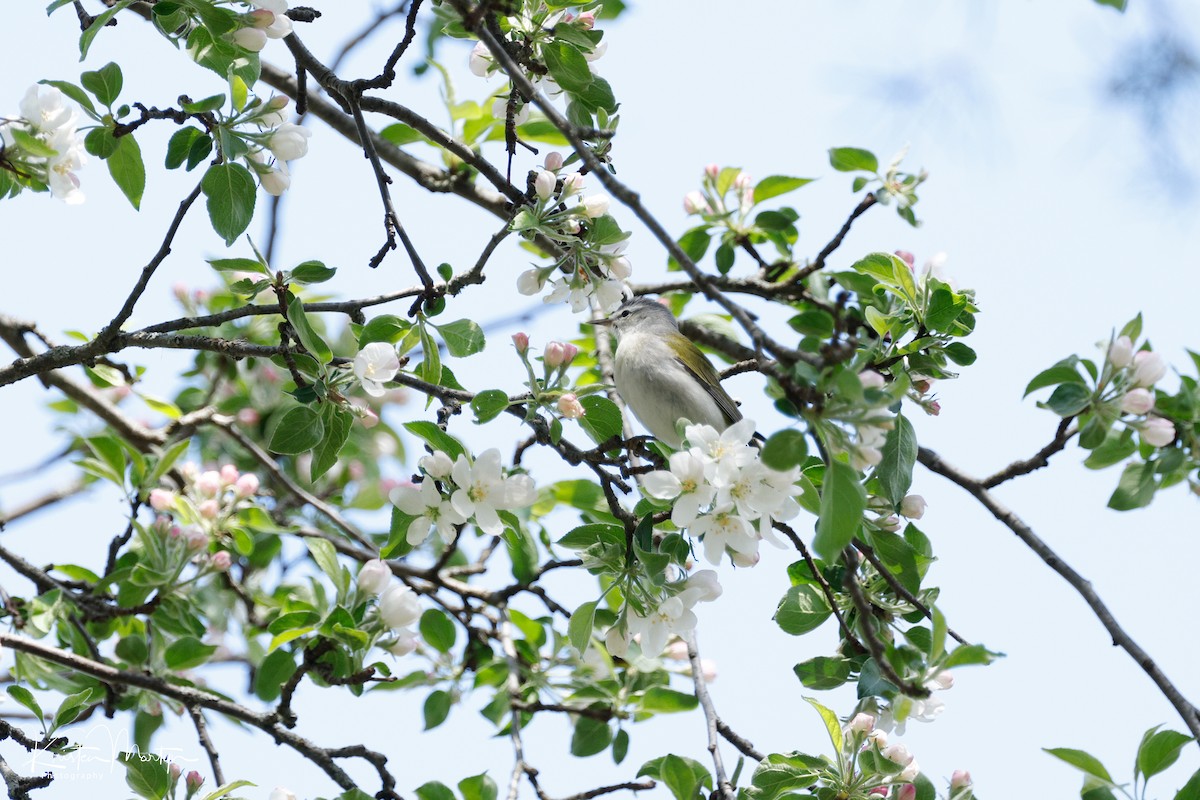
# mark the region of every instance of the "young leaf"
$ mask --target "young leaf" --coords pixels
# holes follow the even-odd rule
[[[508,398],[506,393],[497,389],[481,391],[472,399],[470,405],[476,416],[476,423],[481,424],[487,422],[501,414],[508,406]]]
[[[913,470],[916,462],[918,447],[914,429],[909,421],[903,415],[897,414],[893,429],[889,431],[882,450],[882,459],[875,471],[875,476],[879,479],[884,496],[897,508],[911,487]]]
[[[826,561],[835,561],[844,547],[850,543],[860,527],[862,515],[866,508],[866,495],[857,471],[844,462],[834,460],[827,464],[820,499],[820,513],[812,545],[817,554]]]
[[[790,587],[777,606],[774,618],[781,629],[789,634],[798,636],[816,629],[833,613],[827,599],[819,587],[808,584],[800,584]]]
[[[485,336],[481,327],[471,319],[463,319],[444,324],[435,326],[441,334],[450,355],[456,357],[466,357],[482,351],[486,344]]]
[[[836,170],[845,172],[856,171],[866,171],[874,173],[878,172],[879,167],[877,157],[869,151],[863,149],[848,147],[832,148],[829,151],[830,164]]]
[[[90,71],[82,73],[80,80],[83,87],[93,94],[101,103],[110,108],[119,94],[123,84],[123,77],[119,66],[111,62],[96,71]]]
[[[1085,751],[1068,748],[1043,748],[1044,751],[1088,774],[1100,779],[1111,785],[1113,781],[1110,774],[1100,761]]]
[[[437,609],[428,609],[423,614],[419,623],[420,633],[425,642],[440,652],[447,653],[454,645],[456,638],[456,629],[453,623],[445,613]]]
[[[568,627],[568,635],[571,643],[582,656],[585,652],[591,639],[595,613],[597,605],[596,600],[584,603],[577,607],[571,615]]]
[[[139,145],[131,134],[117,139],[117,147],[105,162],[114,181],[135,209],[139,209],[145,186],[146,178],[145,169]]]
[[[813,179],[800,178],[778,175],[773,175],[765,178],[758,182],[754,189],[754,203],[756,204],[768,199],[787,193],[811,183]]]
[[[768,439],[762,450],[761,459],[763,464],[771,469],[778,471],[787,471],[801,464],[807,456],[807,446],[804,433],[797,429],[785,429],[774,434]]]
[[[453,703],[453,698],[447,691],[438,690],[433,692],[427,697],[423,708],[424,730],[430,730],[442,724],[448,716]]]
[[[321,363],[326,364],[332,361],[333,355],[329,346],[315,331],[309,322],[301,299],[297,296],[293,296],[288,304],[288,319],[305,349],[312,355],[319,359]]]
[[[269,448],[272,452],[293,455],[306,452],[317,446],[325,436],[324,424],[319,413],[308,406],[299,406],[289,410],[283,417],[275,428],[270,441]]]

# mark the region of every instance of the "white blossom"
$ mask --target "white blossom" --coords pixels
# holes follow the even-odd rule
[[[629,629],[631,634],[640,636],[640,643],[643,654],[650,657],[656,657],[662,652],[671,634],[681,634],[694,630],[698,621],[694,613],[686,607],[679,597],[675,596],[667,599],[656,609],[644,618],[632,612],[629,616]]]
[[[505,477],[501,468],[501,457],[498,449],[492,448],[480,454],[472,465],[463,454],[456,460],[452,472],[453,480],[457,488],[450,499],[454,509],[465,518],[473,517],[480,530],[491,535],[499,535],[505,526],[497,514],[497,510],[509,510],[531,505],[536,498],[533,481],[529,476],[521,474]]]
[[[354,375],[361,381],[364,391],[373,396],[380,397],[386,392],[385,383],[393,379],[400,368],[400,363],[394,347],[390,344],[383,342],[373,342],[364,346],[354,359],[353,366]]]
[[[703,508],[711,504],[716,495],[716,488],[711,484],[708,472],[715,469],[711,461],[705,458],[697,448],[673,453],[668,460],[669,469],[650,472],[643,477],[643,489],[652,497],[663,500],[675,500],[672,507],[672,522],[680,527],[689,527],[697,518]]]
[[[1165,375],[1167,370],[1167,365],[1160,355],[1151,351],[1140,351],[1133,356],[1133,380],[1136,385],[1142,387],[1148,387],[1153,385]]]
[[[465,523],[469,515],[461,513],[448,498],[444,497],[435,487],[433,480],[423,480],[419,486],[398,486],[391,490],[388,497],[394,505],[405,513],[416,518],[411,522],[406,535],[406,540],[410,545],[417,546],[427,539],[432,528],[436,527],[444,541],[449,542],[453,537],[453,526]]]
[[[283,161],[288,161],[300,158],[307,154],[308,148],[308,139],[312,134],[310,130],[302,126],[292,123],[284,123],[274,130],[267,141],[267,146],[277,158]]]
[[[416,594],[407,586],[397,583],[383,593],[379,601],[379,608],[380,618],[389,628],[396,629],[406,628],[418,620],[422,613],[421,606]]]
[[[702,537],[705,559],[714,565],[719,564],[726,549],[747,557],[757,555],[758,539],[749,523],[735,513],[733,507],[720,507],[698,518],[690,528],[691,534]]]
[[[365,562],[360,570],[357,579],[357,584],[360,590],[367,594],[379,596],[391,581],[392,573],[386,562],[380,559],[372,559]]]

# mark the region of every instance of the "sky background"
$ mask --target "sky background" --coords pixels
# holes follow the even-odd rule
[[[1198,87],[1196,68],[1177,58],[1200,37],[1200,8],[1189,2],[1134,0],[1125,16],[1087,1],[716,3],[692,3],[637,2],[606,28],[609,51],[597,64],[623,104],[614,157],[620,176],[676,236],[689,226],[680,205],[708,162],[742,167],[756,177],[782,173],[820,179],[784,200],[800,212],[801,251],[815,256],[855,206],[848,178],[828,168],[829,146],[864,146],[885,159],[907,145],[909,167],[929,169],[914,230],[884,207],[865,215],[829,263],[835,270],[874,250],[909,250],[922,262],[941,251],[958,285],[975,289],[981,312],[970,343],[980,358],[959,380],[937,385],[942,415],[917,421],[920,441],[977,476],[1033,453],[1052,437],[1057,419],[1020,395],[1030,377],[1070,353],[1096,357],[1096,344],[1140,311],[1153,346],[1181,368],[1196,338]],[[1040,751],[1042,747],[1077,747],[1097,755],[1119,779],[1128,779],[1143,730],[1160,723],[1183,730],[1173,710],[1123,650],[1116,649],[1077,595],[962,491],[918,467],[913,488],[931,503],[922,525],[940,559],[929,575],[952,627],[1008,657],[989,667],[962,669],[937,722],[910,725],[903,740],[939,788],[954,769],[970,769],[981,797],[1075,797],[1079,774]],[[1200,637],[1189,594],[1200,549],[1196,499],[1177,487],[1140,512],[1117,513],[1104,508],[1119,471],[1084,471],[1080,451],[1070,447],[1048,467],[995,493],[1087,578],[1185,696],[1200,699]],[[0,313],[36,320],[47,334],[97,329],[112,317],[196,176],[151,169],[141,213],[133,212],[94,160],[80,173],[88,202],[70,208],[47,196],[24,196],[0,205]],[[725,596],[700,610],[700,648],[720,669],[711,693],[722,717],[763,751],[827,752],[828,742],[790,666],[831,650],[835,624],[803,639],[788,637],[769,619],[786,586],[790,553],[767,549],[755,570],[721,569]],[[340,269],[330,289],[347,298],[387,292],[415,282],[403,255],[393,254],[374,272],[365,263],[382,242],[377,190],[361,155],[320,122],[313,122],[310,155],[295,166],[276,266],[317,258]],[[439,730],[421,736],[420,694],[380,693],[357,699],[344,692],[301,691],[299,732],[329,746],[360,740],[389,754],[404,796],[426,780],[456,781],[486,769],[503,787],[511,765],[510,748],[474,710],[487,698],[468,698]],[[0,112],[14,112],[27,86],[42,78],[70,79],[117,58],[125,72],[124,98],[161,106],[222,91],[216,77],[191,65],[132,17],[100,35],[85,66],[77,64],[77,23],[68,8],[47,19],[40,1],[6,8],[7,41],[0,51]],[[527,749],[553,797],[632,778],[641,762],[671,750],[709,764],[699,713],[633,725],[631,754],[620,768],[605,754],[582,760],[569,756],[566,720],[539,717],[528,732]],[[99,492],[10,526],[4,545],[38,560],[96,561],[123,520],[120,497]],[[452,197],[431,196],[398,175],[392,197],[425,262],[470,266],[497,225],[493,217]],[[322,772],[259,736],[218,721],[213,727],[226,775],[259,783],[243,795],[262,799],[278,783],[307,798],[335,793]],[[134,326],[178,316],[171,286],[216,283],[203,258],[247,254],[244,243],[226,251],[201,213],[192,214],[134,316]],[[0,390],[0,474],[27,467],[62,444],[41,385],[29,380]],[[77,734],[92,750],[38,798],[126,797],[121,768],[107,761],[124,728],[120,720],[91,724]],[[486,287],[468,291],[452,313],[486,323],[537,304],[516,294],[514,281],[529,259],[510,239],[493,258]],[[520,370],[500,329],[487,352],[454,367],[467,386],[519,389]],[[326,16],[300,35],[326,61],[374,7],[348,1],[316,4]],[[614,206],[614,216],[634,232],[630,250],[636,282],[663,276],[666,255],[631,215]],[[404,74],[388,95],[445,125],[435,81]],[[486,97],[489,85],[466,72],[467,45],[441,49],[461,99]],[[575,335],[576,321],[565,307],[540,315],[527,326],[534,344]],[[343,75],[372,74],[402,28],[394,23],[346,64]],[[0,507],[10,507],[70,478],[62,469],[32,481],[0,483]],[[125,354],[164,392],[178,357],[150,351]],[[189,725],[175,723],[157,741],[208,772]],[[1150,797],[1169,797],[1200,764],[1192,745],[1175,768],[1152,782]],[[779,426],[748,375],[730,383],[764,430]],[[138,135],[148,163],[161,163],[168,124]],[[558,576],[550,592],[588,600],[576,576]],[[1166,101],[1147,103],[1139,90],[1165,75]],[[473,441],[478,449],[512,440],[503,425]],[[282,43],[272,42],[263,57],[281,66],[291,63]],[[854,703],[848,692],[820,698],[843,715]],[[422,414],[412,405],[388,411],[395,425]],[[17,594],[29,588],[5,570],[0,585]],[[35,771],[8,746],[3,753],[19,771]],[[237,691],[232,667],[213,683]],[[263,237],[262,196],[251,234]],[[538,163],[522,152],[515,174]]]

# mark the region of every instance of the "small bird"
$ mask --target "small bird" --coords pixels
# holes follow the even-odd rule
[[[695,424],[707,424],[721,431],[742,418],[737,405],[721,385],[719,374],[695,344],[680,332],[676,318],[664,305],[645,297],[636,297],[624,302],[608,319],[594,320],[593,324],[609,326],[617,339],[614,369],[614,377],[617,391],[639,421],[658,439],[668,446],[678,449],[683,444],[675,424],[683,417]]]

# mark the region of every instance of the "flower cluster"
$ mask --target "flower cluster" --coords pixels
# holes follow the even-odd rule
[[[20,119],[0,119],[0,162],[9,174],[20,176],[22,182],[35,191],[49,190],[54,196],[73,206],[85,201],[76,172],[86,161],[82,140],[77,134],[78,113],[58,88],[34,84],[28,89],[19,106]]]
[[[750,175],[735,168],[722,169],[716,164],[710,164],[705,167],[702,179],[701,189],[692,191],[686,194],[683,201],[683,208],[688,215],[700,215],[707,223],[722,223],[734,230],[744,230],[750,225],[749,216],[754,204],[754,181]]]
[[[610,199],[605,193],[585,194],[585,177],[577,171],[565,172],[563,156],[552,151],[545,159],[544,167],[533,171],[531,178],[533,194],[529,204],[514,217],[512,229],[529,238],[544,237],[558,244],[562,254],[554,265],[528,269],[518,277],[517,288],[523,295],[533,295],[550,288],[543,300],[547,303],[567,301],[576,313],[589,309],[593,297],[603,310],[610,311],[620,305],[625,296],[624,281],[631,275],[631,264],[624,254],[628,236],[608,213]]]
[[[643,480],[643,491],[654,499],[672,501],[672,522],[702,540],[705,558],[712,564],[719,564],[726,550],[731,551],[731,560],[740,567],[757,564],[759,542],[763,539],[778,543],[772,531],[772,522],[793,519],[800,512],[794,496],[801,492],[797,486],[798,468],[780,473],[763,465],[759,459],[758,450],[748,444],[755,427],[752,420],[742,420],[719,433],[709,425],[690,425],[685,430],[685,449],[671,455],[668,469],[648,473]]]
[[[227,463],[219,469],[201,472],[194,463],[188,462],[180,470],[186,482],[181,492],[160,488],[151,491],[148,500],[152,508],[160,514],[168,514],[183,524],[182,534],[190,540],[194,537],[203,537],[205,542],[220,535],[239,510],[253,504],[252,498],[259,492],[260,484],[258,477],[252,473],[240,474],[236,467]]]
[[[374,397],[382,397],[387,391],[385,384],[394,378],[401,366],[395,347],[385,342],[371,342],[364,346],[356,356],[353,362],[353,371],[366,393]]]
[[[242,16],[241,21],[245,24],[230,35],[231,40],[243,49],[253,52],[259,52],[265,47],[269,39],[281,39],[292,33],[292,22],[286,15],[288,8],[287,0],[248,0],[255,10]]]
[[[585,11],[577,15],[571,12],[551,11],[541,4],[529,4],[520,14],[506,17],[508,31],[521,40],[523,48],[527,48],[530,58],[544,64],[543,47],[562,35],[564,27],[575,28],[581,31],[592,31],[595,24],[595,11]],[[529,106],[524,98],[506,89],[499,93],[493,107],[493,116],[499,119],[506,118],[510,102],[513,107],[515,124],[522,124],[529,118]],[[468,69],[476,76],[486,78],[502,73],[489,48],[482,42],[477,42],[468,58]],[[600,41],[595,44],[585,44],[592,37],[599,37],[599,31],[583,36],[572,36],[569,41],[580,50],[591,71],[591,63],[602,57],[607,49],[607,42]],[[546,69],[542,69],[525,75],[542,95],[552,99],[563,95],[563,90]]]
[[[422,609],[416,594],[407,586],[398,582],[393,583],[391,569],[384,560],[372,559],[363,564],[357,579],[359,591],[378,599],[378,619],[389,632],[382,647],[397,656],[404,656],[414,651],[418,643],[417,634],[411,627],[422,616]]]
[[[710,602],[721,596],[723,590],[714,570],[699,570],[687,578],[680,586],[678,592],[661,601],[643,616],[631,609],[626,617],[608,630],[605,641],[607,649],[612,656],[623,657],[627,654],[630,642],[636,638],[645,657],[656,657],[663,652],[670,638],[675,635],[683,636],[694,630],[698,621],[692,609],[698,602]]]
[[[435,528],[444,541],[452,542],[456,527],[472,521],[484,534],[498,535],[504,531],[505,524],[497,512],[527,507],[537,498],[533,478],[523,473],[504,475],[499,449],[492,448],[480,454],[472,463],[464,453],[455,460],[441,450],[420,459],[418,463],[426,477],[418,484],[397,486],[390,492],[389,499],[401,511],[413,518],[407,530],[406,541],[413,546],[421,545]]]
[[[1153,447],[1159,448],[1168,446],[1175,440],[1177,432],[1174,424],[1169,420],[1152,413],[1155,407],[1156,398],[1152,387],[1167,374],[1167,365],[1159,354],[1145,348],[1135,351],[1134,344],[1129,336],[1121,335],[1112,340],[1107,349],[1107,364],[1111,367],[1113,385],[1117,393],[1114,401],[1121,414],[1142,418],[1127,424],[1139,431],[1143,441]]]

